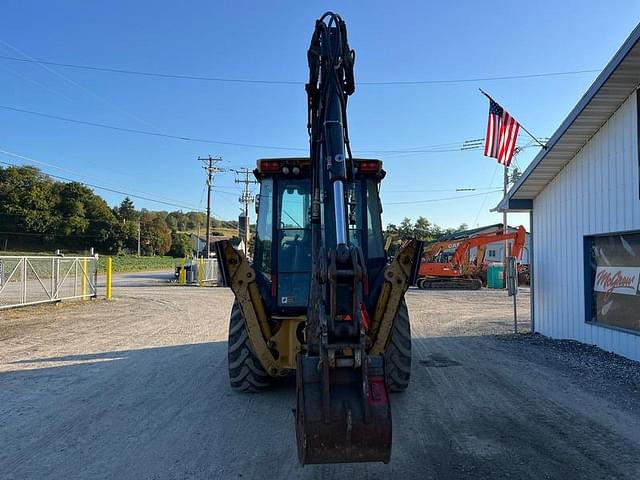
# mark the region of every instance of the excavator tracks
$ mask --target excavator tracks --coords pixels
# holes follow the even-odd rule
[[[443,290],[478,290],[482,288],[482,282],[480,279],[470,278],[422,278],[417,281],[416,285],[419,289],[426,290],[438,289]]]

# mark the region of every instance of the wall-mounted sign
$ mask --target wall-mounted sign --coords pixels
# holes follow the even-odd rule
[[[585,289],[586,297],[586,313],[587,321],[640,332],[640,293],[638,289],[640,285],[640,232],[633,231],[585,237],[585,269],[589,279]]]
[[[594,285],[594,291],[610,294],[614,294],[637,295],[640,276],[640,267],[625,267],[597,266]]]

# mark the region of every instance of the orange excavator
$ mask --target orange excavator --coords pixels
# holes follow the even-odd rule
[[[522,254],[526,238],[526,229],[520,225],[515,232],[506,233],[500,231],[472,236],[461,240],[435,242],[425,247],[416,284],[420,289],[443,289],[476,290],[482,288],[482,281],[481,277],[486,248],[491,243],[513,240],[511,255],[519,259]],[[477,249],[475,258],[472,262],[469,255],[470,250],[475,247]]]

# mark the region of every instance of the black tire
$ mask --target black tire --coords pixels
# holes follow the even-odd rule
[[[401,303],[396,317],[387,349],[385,353],[385,372],[387,387],[392,392],[401,392],[406,390],[409,386],[411,373],[411,334],[409,316],[405,300],[403,299]]]
[[[270,384],[270,378],[254,353],[250,344],[244,320],[238,304],[234,302],[230,317],[228,344],[228,369],[231,388],[237,391],[254,393],[263,391],[269,388]]]

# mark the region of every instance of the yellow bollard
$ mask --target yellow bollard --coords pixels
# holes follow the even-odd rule
[[[186,272],[185,267],[186,259],[182,257],[180,265],[179,282],[182,285],[186,285]]]
[[[106,299],[109,300],[112,298],[112,257],[107,257],[106,272]]]
[[[204,259],[200,257],[199,261],[198,270],[198,278],[199,286],[202,287],[204,286],[204,270],[205,266]]]
[[[83,261],[82,274],[82,294],[83,300],[87,300],[87,288],[88,266],[88,259],[84,257]]]

